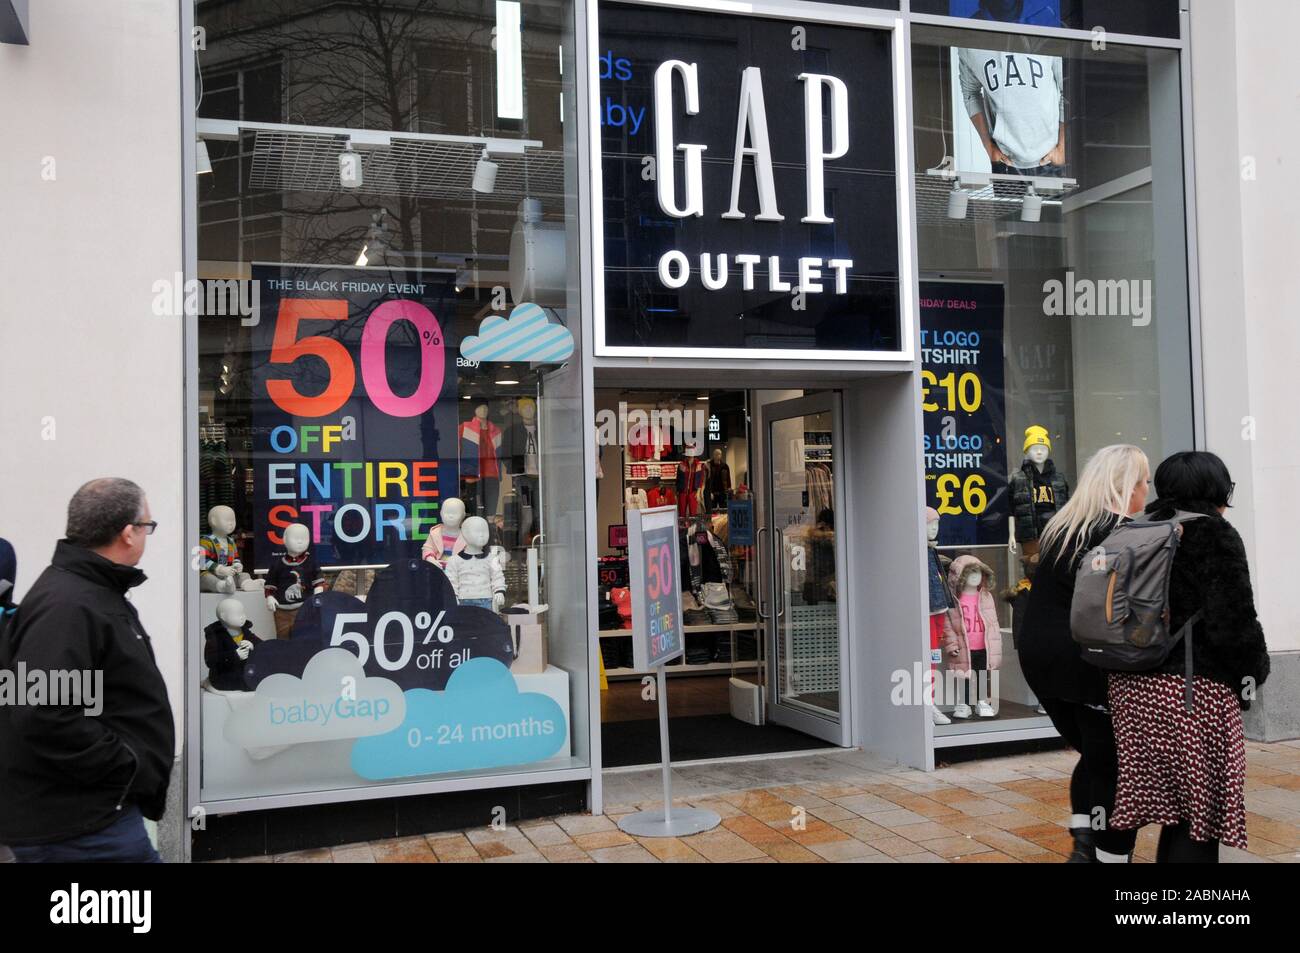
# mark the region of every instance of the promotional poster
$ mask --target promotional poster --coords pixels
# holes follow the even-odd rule
[[[458,464],[455,348],[448,346],[453,289],[451,275],[414,272],[380,273],[358,269],[254,265],[253,277],[261,282],[263,319],[253,329],[255,564],[261,569],[283,548],[283,528],[295,522],[310,528],[312,552],[319,565],[383,564],[418,551],[430,528],[439,522],[440,501],[457,493]]]
[[[1009,505],[1007,465],[1003,338],[1004,288],[997,283],[928,281],[920,283],[923,437],[927,503],[941,514],[939,546],[1007,544]]]

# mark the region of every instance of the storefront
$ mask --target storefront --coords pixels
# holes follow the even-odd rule
[[[927,769],[949,748],[1055,736],[1017,665],[1015,606],[1032,579],[1038,532],[1099,446],[1134,442],[1152,458],[1204,443],[1195,239],[1190,222],[1189,43],[1179,2],[928,0],[868,3],[485,0],[318,3],[181,3],[184,263],[168,298],[185,323],[184,504],[183,790],[195,857],[242,852],[247,820],[318,816],[374,837],[443,823],[436,797],[478,791],[473,817],[602,807],[602,772],[658,758],[643,729],[654,714],[626,645],[627,511],[663,504],[678,507],[687,653],[669,672],[681,758],[724,758],[828,746],[858,747]],[[934,563],[982,606],[983,639],[953,601],[932,602]]]

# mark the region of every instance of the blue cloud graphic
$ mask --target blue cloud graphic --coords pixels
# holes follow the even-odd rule
[[[494,659],[476,658],[457,668],[442,693],[419,688],[405,691],[406,713],[403,722],[391,732],[360,739],[352,748],[351,762],[354,772],[370,781],[529,763],[556,755],[564,744],[569,730],[562,708],[550,697],[537,693],[521,693],[507,667]]]
[[[573,334],[563,325],[550,322],[545,311],[538,304],[524,303],[514,308],[508,319],[493,315],[486,318],[481,322],[478,335],[465,338],[461,345],[461,356],[467,359],[483,362],[558,362],[568,359],[574,351]]]

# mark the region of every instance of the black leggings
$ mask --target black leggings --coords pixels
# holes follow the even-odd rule
[[[1219,841],[1215,839],[1208,841],[1198,841],[1191,838],[1188,822],[1184,821],[1176,825],[1167,825],[1162,827],[1157,849],[1156,863],[1219,863]]]
[[[1070,794],[1072,812],[1094,818],[1094,809],[1101,806],[1107,826],[1093,832],[1094,842],[1098,849],[1115,854],[1128,854],[1134,849],[1137,830],[1113,830],[1107,825],[1113,813],[1118,771],[1118,757],[1110,715],[1107,711],[1060,699],[1040,698],[1040,702],[1059,733],[1080,756],[1071,777]]]

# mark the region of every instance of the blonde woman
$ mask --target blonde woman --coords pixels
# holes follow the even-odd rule
[[[1070,633],[1070,612],[1076,568],[1081,555],[1100,544],[1118,523],[1131,518],[1146,506],[1150,477],[1149,461],[1141,449],[1130,444],[1102,447],[1085,465],[1072,498],[1049,521],[1041,537],[1040,564],[1035,576],[1021,635],[1017,642],[1020,665],[1030,686],[1061,736],[1081,755],[1070,784],[1074,848],[1069,863],[1128,862],[1137,836],[1134,830],[1113,830],[1109,823],[1114,807],[1118,768],[1115,738],[1107,703],[1107,673],[1084,662]]]

